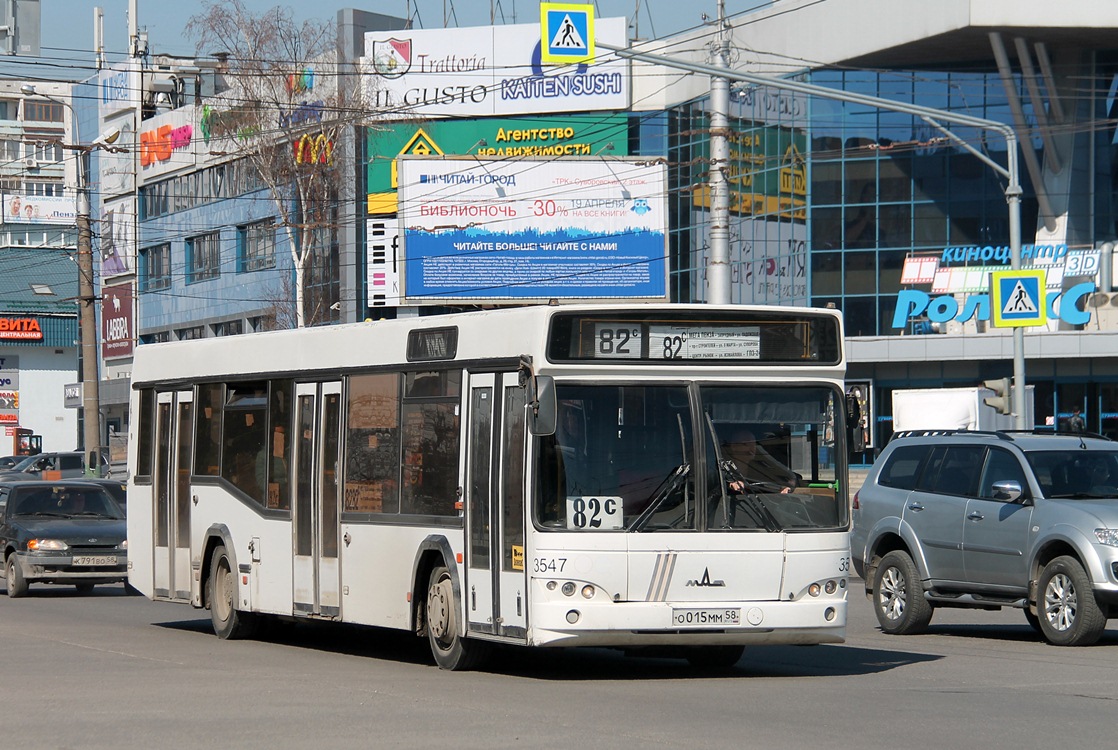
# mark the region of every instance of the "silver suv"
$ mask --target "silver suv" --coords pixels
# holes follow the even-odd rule
[[[916,431],[897,433],[879,457],[853,501],[852,556],[884,633],[905,634],[923,631],[938,606],[995,609],[1005,606],[1022,608],[1029,623],[1054,645],[1087,645],[1098,640],[1112,611],[1118,616],[1118,444],[1096,435],[1012,432]]]

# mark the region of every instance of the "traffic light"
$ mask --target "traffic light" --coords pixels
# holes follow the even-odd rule
[[[988,380],[982,381],[985,387],[994,391],[997,396],[985,397],[983,400],[985,404],[994,408],[998,413],[1007,415],[1012,413],[1012,402],[1011,379],[1007,377],[1004,378]]]

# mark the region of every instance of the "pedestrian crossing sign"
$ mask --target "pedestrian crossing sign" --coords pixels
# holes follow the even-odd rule
[[[541,62],[548,64],[582,63],[594,61],[594,23],[593,6],[586,4],[552,3],[545,2],[540,4],[541,22]]]
[[[990,297],[991,319],[994,327],[1020,327],[1045,325],[1047,321],[1046,280],[1047,275],[1044,269],[994,271],[990,273]]]

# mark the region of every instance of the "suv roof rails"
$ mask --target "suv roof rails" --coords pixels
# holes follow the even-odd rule
[[[1005,440],[1013,441],[1015,435],[1063,436],[1095,439],[1111,441],[1107,436],[1091,432],[1073,432],[1066,430],[1042,428],[1022,429],[1007,429],[991,431],[977,430],[969,430],[965,428],[957,428],[955,429],[939,429],[905,430],[894,432],[891,438],[939,436],[951,435],[990,436]]]
[[[971,430],[964,428],[957,428],[953,429],[940,429],[906,430],[898,431],[893,434],[893,438],[938,436],[953,435],[986,436],[996,437],[1000,439],[1012,440],[1012,436],[1007,434],[1006,431],[993,431]]]
[[[1031,428],[1033,429],[1011,430],[1003,430],[1003,432],[1014,434],[1027,434],[1047,436],[1059,436],[1076,437],[1097,439],[1111,441],[1111,438],[1101,434],[1092,432],[1075,432],[1064,429],[1052,428]]]

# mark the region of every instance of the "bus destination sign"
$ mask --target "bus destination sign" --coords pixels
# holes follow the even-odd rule
[[[594,359],[643,359],[684,360],[707,359],[758,359],[760,355],[760,332],[758,326],[738,326],[651,322],[645,325],[619,325],[606,322],[595,323],[594,342]]]

